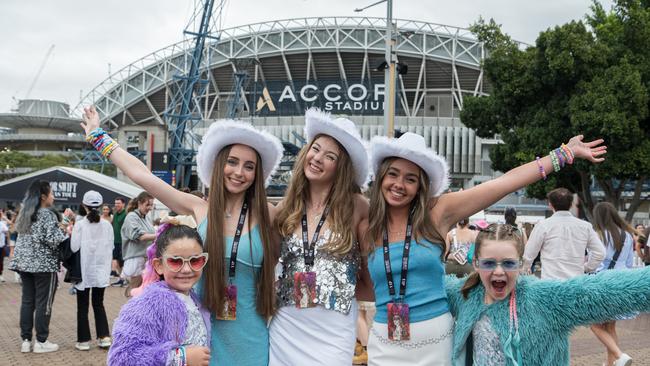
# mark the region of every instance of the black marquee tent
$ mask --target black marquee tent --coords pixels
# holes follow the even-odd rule
[[[102,194],[105,203],[112,205],[116,197],[120,196],[130,199],[138,195],[142,190],[141,188],[91,170],[57,166],[41,170],[1,182],[0,183],[0,208],[10,204],[17,207],[22,200],[28,186],[36,179],[50,182],[55,198],[55,205],[65,207],[76,207],[80,205],[85,191],[94,190]],[[155,201],[156,209],[164,209],[163,205]]]

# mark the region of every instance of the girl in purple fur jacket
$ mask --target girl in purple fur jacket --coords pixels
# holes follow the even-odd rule
[[[113,333],[113,344],[108,353],[108,365],[160,365],[181,366],[208,365],[210,358],[210,322],[209,313],[204,309],[192,290],[192,286],[197,282],[208,259],[207,253],[203,253],[201,239],[196,230],[187,226],[163,224],[159,230],[157,238],[148,251],[150,264],[160,280],[148,285],[140,295],[132,299],[123,306],[115,323]]]

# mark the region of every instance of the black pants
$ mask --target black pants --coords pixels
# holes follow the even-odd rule
[[[21,339],[32,340],[32,330],[35,322],[36,336],[37,341],[45,342],[49,335],[49,326],[52,308],[53,303],[58,281],[56,272],[34,273],[20,272],[22,284],[22,297],[20,315]]]
[[[106,312],[103,304],[105,288],[87,288],[82,291],[77,290],[77,342],[87,342],[91,340],[89,321],[88,317],[89,309],[89,295],[92,299],[92,305],[95,321],[96,334],[98,338],[101,338],[110,336]]]

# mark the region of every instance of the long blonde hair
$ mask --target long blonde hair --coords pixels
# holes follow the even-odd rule
[[[336,174],[328,199],[330,210],[327,221],[333,234],[328,243],[322,247],[332,254],[342,256],[348,253],[353,248],[356,241],[353,226],[353,217],[354,211],[350,206],[354,194],[360,191],[354,180],[354,171],[350,157],[347,151],[336,139],[332,138],[337,144],[341,152],[337,161]],[[332,137],[320,133],[307,145],[301,150],[293,168],[292,177],[283,202],[283,206],[276,218],[278,230],[283,237],[287,237],[293,234],[295,230],[300,224],[305,207],[305,203],[309,198],[309,182],[304,173],[307,154],[316,140],[322,136]]]
[[[429,214],[429,179],[424,171],[420,168],[418,192],[412,203],[414,209],[412,222],[415,241],[418,242],[425,240],[441,247],[443,255],[445,250],[444,244],[444,237],[438,232],[433,223]],[[387,210],[386,203],[381,190],[382,182],[388,171],[392,163],[399,158],[395,157],[390,157],[383,160],[378,170],[377,176],[370,190],[370,209],[369,226],[366,241],[373,244],[369,250],[373,248],[374,244],[380,242],[387,223]]]
[[[520,231],[514,226],[507,224],[490,224],[487,228],[482,230],[477,236],[475,243],[474,263],[478,263],[478,258],[480,254],[482,245],[485,240],[506,241],[510,241],[515,243],[519,259],[521,259],[524,253],[524,242]],[[467,299],[470,291],[480,283],[480,275],[475,271],[469,275],[461,289],[462,296]]]
[[[208,200],[209,207],[207,219],[206,235],[204,246],[210,258],[203,273],[204,279],[204,292],[203,301],[206,307],[214,314],[221,314],[225,300],[226,276],[224,226],[226,198],[227,191],[224,187],[224,168],[233,144],[223,148],[215,158]],[[245,198],[249,205],[248,224],[250,236],[250,224],[254,216],[256,218],[263,248],[263,260],[261,273],[256,282],[257,298],[256,308],[259,314],[265,317],[273,316],[275,309],[275,294],[273,281],[275,260],[273,252],[270,217],[268,213],[267,202],[261,159],[258,153],[254,149],[257,159],[254,182],[247,190]]]

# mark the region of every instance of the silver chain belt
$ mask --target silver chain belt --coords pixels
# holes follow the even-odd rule
[[[373,334],[381,343],[389,345],[396,346],[406,349],[418,349],[428,345],[437,344],[446,339],[452,336],[453,332],[453,324],[448,331],[438,337],[426,339],[421,341],[416,342],[404,341],[394,341],[383,337],[379,333],[373,326],[370,330]]]

